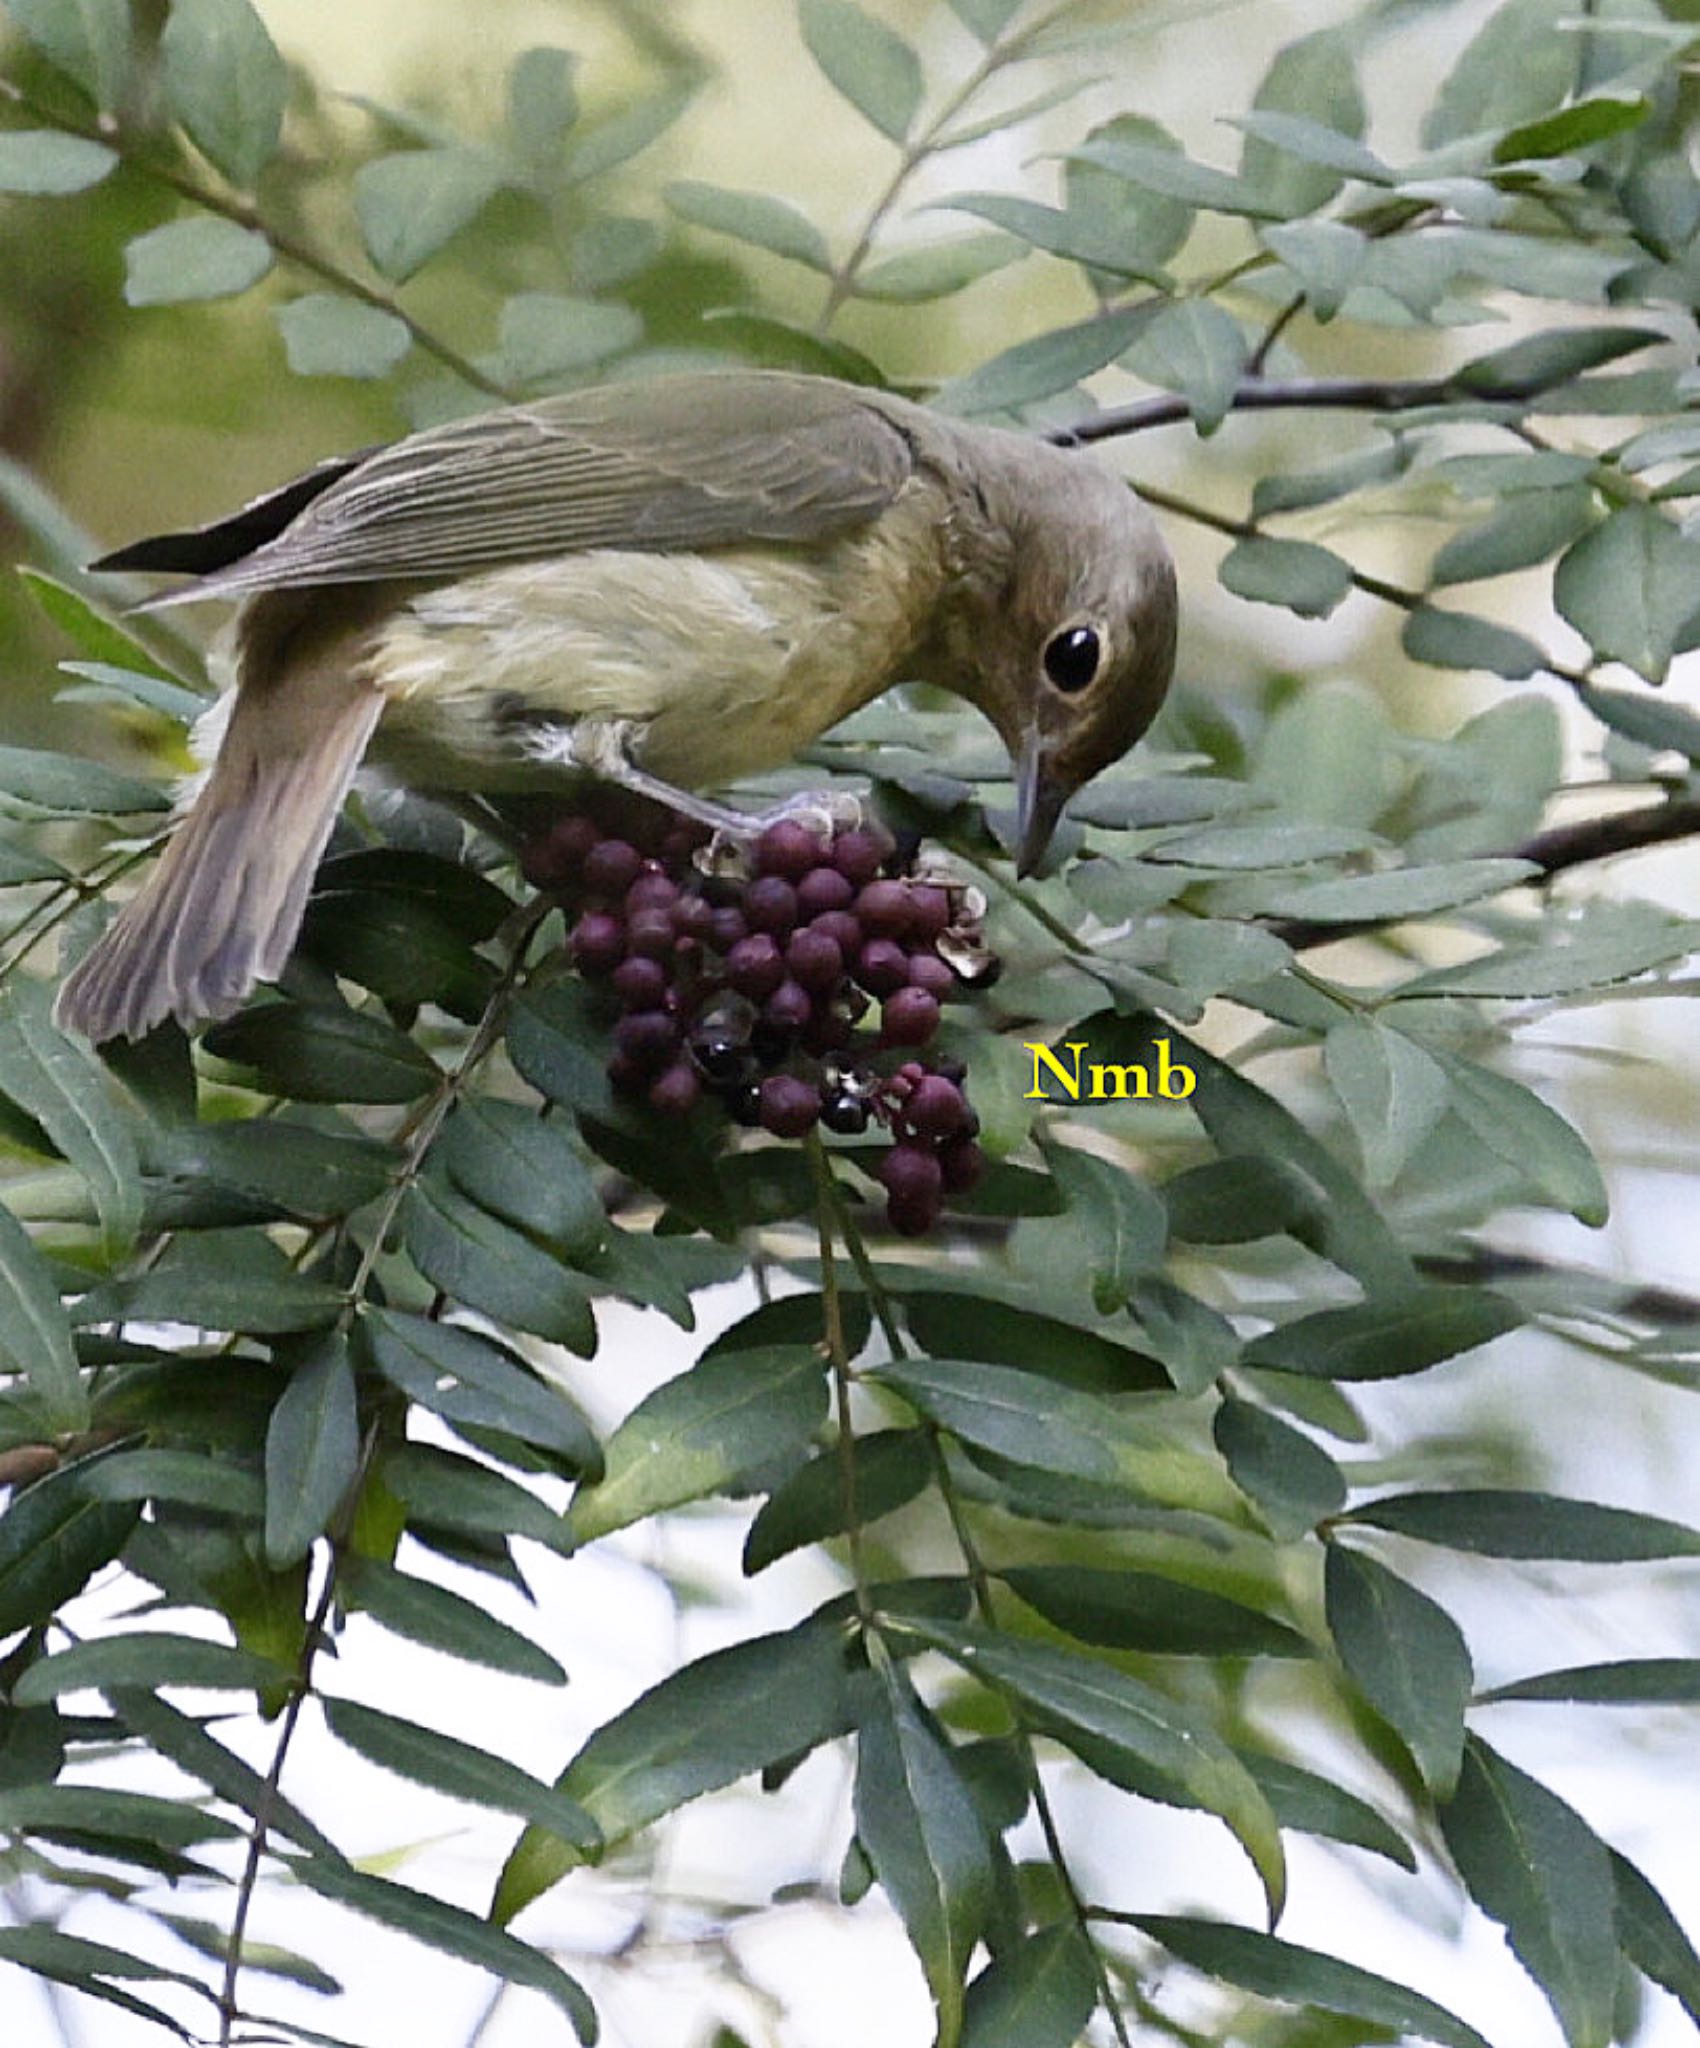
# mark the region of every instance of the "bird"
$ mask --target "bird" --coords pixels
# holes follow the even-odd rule
[[[777,765],[900,680],[927,680],[969,701],[989,719],[1015,764],[1018,871],[1039,863],[1068,797],[1142,737],[1169,689],[1177,623],[1174,567],[1155,520],[1127,483],[1091,458],[1018,429],[965,421],[879,388],[777,370],[705,370],[607,383],[479,413],[325,463],[207,527],[140,540],[103,557],[93,569],[188,574],[142,610],[209,598],[238,601],[229,633],[234,681],[216,713],[217,754],[146,881],[61,984],[57,1021],[96,1043],[226,1017],[287,965],[318,863],[362,760],[412,788],[490,797],[610,780],[720,826],[762,824],[698,795]]]

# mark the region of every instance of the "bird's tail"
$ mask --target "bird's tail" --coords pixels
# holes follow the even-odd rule
[[[313,718],[304,718],[300,701],[284,710],[277,691],[240,689],[213,770],[147,881],[61,986],[54,1014],[61,1025],[94,1040],[141,1037],[170,1015],[186,1025],[231,1014],[259,980],[275,979],[288,959],[302,920],[314,871],[385,700],[375,688],[344,678],[336,691],[311,691]]]

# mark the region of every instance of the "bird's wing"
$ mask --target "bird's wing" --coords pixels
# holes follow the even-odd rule
[[[916,459],[901,403],[825,380],[771,373],[726,372],[611,385],[477,416],[412,436],[379,450],[310,495],[282,531],[155,604],[285,587],[406,578],[443,579],[502,564],[594,547],[658,551],[729,546],[752,541],[808,543],[850,530],[884,510],[913,471]]]

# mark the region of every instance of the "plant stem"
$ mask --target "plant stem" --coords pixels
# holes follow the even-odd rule
[[[834,1384],[841,1505],[851,1565],[856,1609],[864,1630],[871,1628],[873,1617],[864,1560],[856,1462],[856,1444],[851,1411],[851,1375],[833,1247],[836,1202],[830,1162],[818,1131],[811,1130],[805,1143],[817,1191],[817,1220],[821,1263],[824,1340]]]

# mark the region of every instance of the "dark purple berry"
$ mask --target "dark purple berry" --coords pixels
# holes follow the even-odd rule
[[[907,985],[884,1000],[881,1013],[881,1035],[886,1044],[900,1046],[923,1046],[935,1035],[940,1019],[938,1000],[923,989]]]
[[[890,880],[877,880],[863,887],[856,898],[855,912],[870,936],[899,939],[907,936],[913,923],[909,889],[904,883]]]
[[[642,857],[631,843],[622,838],[600,839],[585,856],[582,873],[586,888],[612,896],[621,896],[638,877],[642,869]]]
[[[756,932],[738,941],[726,955],[725,966],[727,981],[738,993],[758,1002],[771,995],[786,978],[785,962],[776,940],[768,932]]]
[[[629,918],[626,929],[627,945],[630,952],[656,959],[666,959],[673,952],[674,932],[670,911],[659,908],[645,908]]]
[[[763,1007],[763,1020],[778,1030],[789,1033],[800,1031],[809,1023],[813,1013],[813,1004],[808,992],[793,980],[785,979],[768,998]]]
[[[827,1129],[839,1135],[856,1136],[866,1132],[870,1117],[868,1105],[855,1094],[846,1091],[826,1097],[821,1110],[821,1120]]]
[[[894,939],[876,938],[868,941],[862,948],[856,962],[855,978],[870,994],[886,998],[906,986],[910,980],[908,956]]]
[[[792,934],[785,951],[785,965],[791,977],[804,988],[815,993],[830,991],[842,977],[844,962],[841,950],[832,938],[808,926]]]
[[[820,1114],[821,1100],[819,1089],[791,1075],[777,1074],[770,1076],[760,1084],[760,1120],[763,1127],[774,1135],[783,1138],[800,1138],[812,1128]]]
[[[733,905],[714,907],[709,936],[714,947],[723,953],[729,952],[734,945],[748,934],[749,927],[742,911]]]
[[[700,945],[711,940],[716,913],[700,894],[682,894],[672,907],[671,916],[674,930],[680,939],[689,939]]]
[[[622,963],[613,973],[613,988],[629,1010],[648,1010],[660,1007],[668,990],[668,974],[659,960],[635,955]]]
[[[627,915],[649,908],[669,908],[675,904],[680,893],[676,883],[657,867],[646,867],[626,890],[624,902]]]
[[[795,819],[781,819],[766,829],[757,841],[755,849],[755,866],[759,874],[777,876],[794,882],[808,872],[821,858],[821,847],[816,835]]]
[[[852,883],[859,886],[872,882],[878,874],[889,849],[885,836],[866,827],[837,833],[831,843],[830,856],[833,865]]]
[[[938,1157],[944,1191],[953,1194],[967,1193],[982,1179],[987,1165],[986,1155],[971,1136],[963,1135],[952,1139],[940,1147]]]
[[[669,1066],[654,1082],[649,1091],[650,1105],[659,1113],[672,1116],[685,1116],[694,1108],[701,1095],[701,1084],[695,1069],[688,1063],[680,1061]]]
[[[847,961],[855,960],[860,951],[865,938],[858,920],[849,911],[827,911],[816,915],[809,928],[829,937],[838,945],[842,958]]]
[[[920,1145],[906,1142],[894,1145],[880,1161],[875,1172],[888,1193],[887,1215],[894,1229],[905,1235],[918,1236],[926,1233],[937,1217],[942,1189],[942,1171],[934,1152]]]
[[[946,963],[932,953],[913,953],[907,959],[907,978],[912,985],[924,990],[940,1002],[947,1000],[957,992],[958,985],[956,977]]]
[[[917,1084],[905,1105],[905,1120],[920,1137],[937,1140],[953,1138],[965,1130],[968,1119],[968,1109],[960,1090],[952,1083],[935,1074],[926,1076]]]
[[[629,1013],[620,1019],[614,1029],[614,1040],[618,1052],[635,1065],[652,1072],[671,1060],[680,1043],[679,1027],[675,1019],[660,1009]]]
[[[814,866],[796,884],[800,914],[806,918],[813,918],[823,913],[847,910],[854,898],[855,887],[840,870],[831,866]]]
[[[607,913],[591,912],[579,917],[571,936],[571,947],[574,963],[586,977],[597,978],[609,975],[626,955],[626,930],[619,919]]]
[[[936,1199],[925,1196],[908,1197],[892,1195],[887,1198],[886,1214],[889,1225],[900,1235],[917,1238],[927,1235],[937,1222],[941,1204]]]
[[[948,893],[941,887],[922,884],[911,887],[909,894],[913,934],[920,939],[931,942],[944,932],[951,922],[951,905]]]
[[[666,868],[675,870],[684,868],[689,864],[694,851],[710,839],[710,829],[693,821],[679,820],[662,837],[657,848],[657,856]]]
[[[650,1070],[647,1066],[629,1058],[617,1050],[608,1059],[605,1070],[611,1086],[618,1092],[629,1094],[641,1092],[648,1085]]]
[[[741,906],[751,930],[783,933],[791,931],[797,921],[797,895],[792,885],[781,877],[768,875],[756,878],[744,889]]]
[[[586,859],[599,840],[600,834],[594,820],[581,814],[565,814],[553,820],[548,835],[548,842],[552,855],[570,872],[580,872]]]

